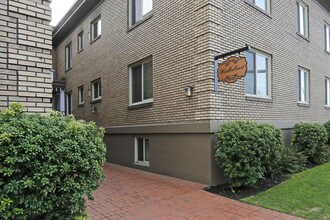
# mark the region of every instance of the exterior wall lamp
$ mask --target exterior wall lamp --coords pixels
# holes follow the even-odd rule
[[[186,89],[186,95],[187,97],[191,97],[193,92],[194,86],[194,85],[189,84]]]

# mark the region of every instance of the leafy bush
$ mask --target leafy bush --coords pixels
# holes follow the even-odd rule
[[[283,147],[281,153],[281,158],[280,163],[279,161],[281,173],[294,173],[302,171],[306,169],[305,164],[306,166],[307,160],[307,158],[303,153],[299,151],[298,147],[294,146],[289,146],[291,147]]]
[[[279,172],[279,168],[280,154],[282,146],[281,141],[281,131],[273,126],[269,125],[260,125],[252,122],[244,121],[228,122],[221,126],[216,136],[217,142],[216,160],[220,166],[224,168],[224,172],[231,180],[231,187],[250,186],[266,175],[273,175]]]
[[[322,163],[326,162],[327,158],[328,146],[325,146],[328,140],[328,136],[327,131],[325,127],[319,124],[299,123],[294,126],[294,130],[292,139],[292,143],[298,147],[300,151],[301,151],[306,155],[309,162],[314,163]]]
[[[328,139],[327,144],[330,145],[330,120],[324,124],[324,126],[327,131],[328,135]]]
[[[105,146],[103,142],[104,131],[96,127],[94,123],[88,123],[75,120],[71,117],[64,117],[59,113],[53,112],[46,116],[23,114],[23,107],[17,104],[12,104],[8,109],[0,113],[0,213],[1,219],[74,219],[85,214],[85,195],[92,199],[92,192],[97,188],[104,177],[102,167],[105,160]]]

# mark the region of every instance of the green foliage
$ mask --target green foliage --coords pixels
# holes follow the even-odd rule
[[[232,187],[249,186],[253,185],[260,179],[265,177],[265,175],[276,175],[280,170],[279,164],[281,155],[282,144],[281,143],[281,131],[273,126],[270,125],[258,124],[246,121],[237,121],[235,122],[230,122],[220,126],[220,129],[217,133],[217,144],[216,159],[219,165],[224,168],[225,174],[231,179],[230,183]]]
[[[319,124],[299,123],[294,126],[294,130],[292,139],[292,143],[298,147],[300,151],[301,151],[306,155],[309,162],[318,164],[327,162],[328,158],[327,159],[327,154],[329,146],[326,146],[326,142],[328,141],[328,136],[327,131],[325,127]]]
[[[17,104],[12,104],[8,109],[0,113],[0,213],[1,219],[60,219],[73,219],[79,216],[84,216],[85,210],[85,196],[92,198],[92,192],[97,188],[104,177],[102,167],[105,160],[105,146],[103,142],[104,130],[97,128],[95,124],[75,120],[71,117],[64,117],[59,113],[53,112],[46,116],[23,114],[23,107]]]
[[[289,147],[283,147],[281,153],[281,159],[279,164],[280,164],[281,173],[294,173],[302,171],[306,169],[305,164],[306,166],[307,161],[307,157],[301,152],[299,150],[296,146],[291,146]]]
[[[330,120],[324,124],[324,126],[327,131],[328,135],[328,139],[327,144],[330,145]]]

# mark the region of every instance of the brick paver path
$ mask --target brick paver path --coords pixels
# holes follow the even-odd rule
[[[225,219],[249,219],[253,220],[262,219],[270,219],[293,220],[298,218],[258,207],[253,206],[220,196],[209,193],[203,190],[206,185],[191,182],[136,170],[111,164],[106,164],[104,168],[106,180],[94,195],[95,201],[88,201],[88,212],[93,220],[111,219],[112,220],[120,219],[135,220],[156,220],[160,219],[169,220],[194,219],[198,220]]]

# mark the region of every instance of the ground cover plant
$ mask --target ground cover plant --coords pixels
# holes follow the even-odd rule
[[[17,220],[24,219],[74,219],[85,215],[85,196],[92,198],[92,192],[97,188],[104,177],[102,167],[105,160],[105,146],[103,142],[104,130],[97,128],[95,124],[75,120],[72,116],[65,117],[56,112],[43,116],[34,114],[25,114],[21,105],[13,103],[7,110],[0,112],[0,213],[1,219],[13,219]]]
[[[330,163],[328,163],[323,165],[310,169],[294,175],[291,179],[267,191],[243,200],[248,203],[268,208],[293,215],[307,219],[316,220],[314,219],[323,220],[330,219]]]

